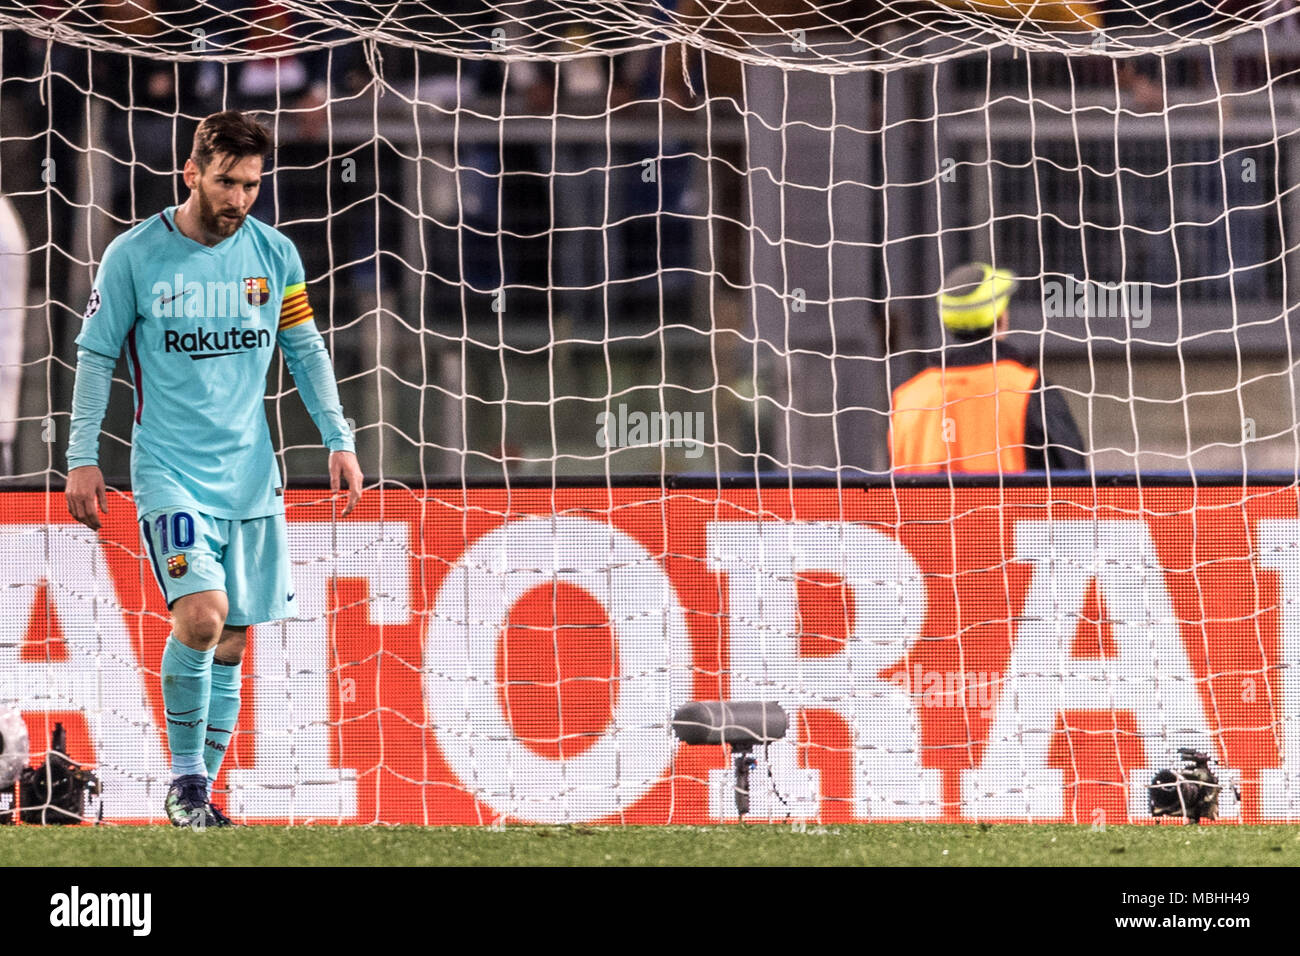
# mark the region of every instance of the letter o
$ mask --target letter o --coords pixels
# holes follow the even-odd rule
[[[511,818],[548,823],[597,819],[624,811],[648,792],[670,764],[677,745],[671,732],[671,714],[690,696],[692,655],[683,609],[672,584],[655,557],[628,534],[605,523],[577,517],[547,516],[515,519],[485,535],[466,550],[441,585],[428,624],[423,663],[423,686],[432,732],[448,765],[475,798]],[[611,723],[595,744],[581,754],[565,761],[549,760],[527,749],[516,737],[500,705],[496,684],[497,641],[514,603],[531,589],[554,582],[583,588],[607,610],[620,666],[618,702]]]

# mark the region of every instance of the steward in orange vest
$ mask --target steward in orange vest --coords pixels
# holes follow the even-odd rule
[[[1017,283],[1012,273],[979,263],[962,266],[947,276],[939,300],[940,315],[948,333],[948,343],[933,364],[893,391],[890,437],[891,466],[898,472],[945,472],[1009,473],[1045,470],[1086,470],[1082,439],[1060,391],[1049,387],[1029,358],[997,340],[1008,327],[1006,311]]]

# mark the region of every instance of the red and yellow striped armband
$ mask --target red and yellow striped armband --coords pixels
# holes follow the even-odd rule
[[[305,283],[298,283],[286,287],[283,296],[278,329],[281,332],[311,320],[313,316],[306,292]]]

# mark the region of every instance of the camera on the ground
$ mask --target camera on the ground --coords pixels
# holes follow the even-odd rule
[[[1179,816],[1197,825],[1203,820],[1216,820],[1219,815],[1219,803],[1222,787],[1217,777],[1210,767],[1211,758],[1208,754],[1191,748],[1180,748],[1178,752],[1182,766],[1158,771],[1148,789],[1150,813],[1155,817],[1168,816]],[[1233,789],[1234,797],[1240,801],[1240,794],[1234,785]]]
[[[101,791],[100,782],[94,773],[80,766],[67,755],[66,731],[61,723],[56,723],[52,735],[50,749],[40,767],[23,769],[19,778],[19,818],[25,824],[80,824],[86,817],[86,800],[89,795],[98,796]]]

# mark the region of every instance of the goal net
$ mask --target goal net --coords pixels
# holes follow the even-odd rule
[[[1186,747],[1207,754],[1223,787],[1219,818],[1252,822],[1300,818],[1299,448],[1292,330],[1300,208],[1300,15],[1290,0],[1096,2],[777,0],[348,2],[344,0],[0,0],[0,449],[7,474],[0,496],[0,707],[24,715],[35,763],[62,722],[72,757],[100,776],[104,820],[158,821],[169,775],[158,668],[170,622],[139,541],[129,490],[133,382],[121,364],[100,446],[111,511],[99,536],[69,519],[61,496],[78,331],[97,266],[110,239],[189,195],[180,175],[198,120],[222,108],[257,112],[275,136],[253,215],[281,229],[298,247],[368,483],[359,514],[341,521],[323,479],[327,459],[286,368],[273,360],[266,403],[287,492],[299,616],[252,628],[239,722],[216,791],[236,818],[256,822],[687,822],[759,820],[1150,820],[1147,784]],[[929,367],[950,368],[961,340],[939,317],[944,278],[973,262],[1017,277],[999,344],[1030,370],[1048,422],[980,476],[890,470],[896,391]],[[790,720],[737,784],[739,746],[681,743],[672,715],[688,701],[776,701]],[[967,427],[937,404],[944,431]]]

